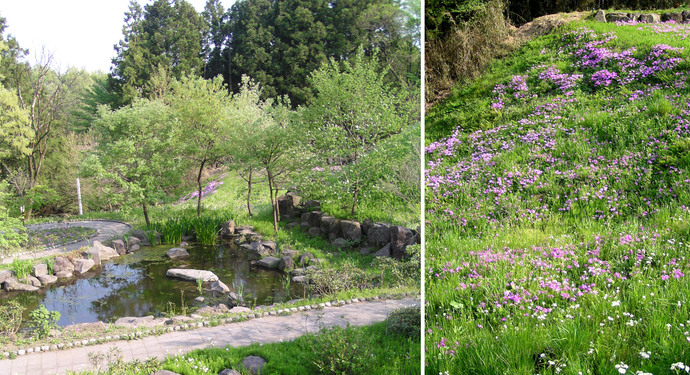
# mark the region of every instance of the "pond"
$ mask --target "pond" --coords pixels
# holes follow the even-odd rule
[[[26,308],[24,318],[42,303],[48,310],[60,312],[61,317],[58,324],[62,326],[99,321],[109,322],[125,316],[139,317],[148,315],[163,316],[173,303],[179,315],[182,296],[188,308],[227,302],[227,296],[218,294],[214,295],[208,290],[203,291],[204,302],[194,302],[200,295],[195,282],[167,277],[166,273],[169,268],[187,268],[213,271],[233,292],[241,285],[245,300],[252,305],[267,305],[303,297],[304,291],[302,285],[294,283],[289,284],[289,295],[284,284],[286,275],[276,270],[267,270],[249,263],[246,252],[240,250],[233,244],[224,242],[213,246],[193,245],[187,248],[190,254],[187,258],[169,259],[164,255],[172,246],[143,247],[135,253],[116,258],[74,279],[58,282],[37,292],[0,292],[0,303],[9,299],[16,300]]]

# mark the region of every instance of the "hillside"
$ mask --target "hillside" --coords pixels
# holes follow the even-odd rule
[[[580,21],[564,26],[558,33],[536,38],[504,60],[496,62],[486,75],[459,89],[426,116],[426,144],[426,321],[427,373],[478,374],[664,374],[687,373],[685,365],[690,363],[690,285],[687,249],[690,238],[690,88],[688,84],[690,48],[688,24],[601,23]]]

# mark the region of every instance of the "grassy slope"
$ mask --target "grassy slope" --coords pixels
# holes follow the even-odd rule
[[[643,58],[658,43],[685,49],[676,55],[683,60],[674,69],[622,85],[594,86],[591,75],[605,67],[624,76],[614,65],[592,68],[576,67],[578,59],[557,53],[562,35],[550,35],[531,42],[508,59],[496,63],[490,72],[466,87],[462,87],[427,116],[426,144],[436,151],[426,154],[427,166],[427,269],[427,339],[428,373],[506,374],[564,373],[603,374],[643,371],[655,374],[669,373],[673,362],[690,362],[688,323],[688,261],[684,253],[690,238],[687,149],[685,124],[690,91],[686,82],[690,42],[684,29],[676,33],[652,33],[648,27],[588,23],[571,25],[565,32],[584,26],[598,34],[614,31],[618,37],[603,46],[617,53],[635,46],[634,57]],[[528,68],[543,64],[556,66],[564,73],[585,75],[574,86],[570,96],[537,75],[543,68],[527,73]],[[528,75],[526,97],[516,100],[511,89],[506,90],[503,108],[492,108],[496,95],[493,91],[497,84],[509,85],[515,75]],[[564,104],[553,101],[574,99]]]

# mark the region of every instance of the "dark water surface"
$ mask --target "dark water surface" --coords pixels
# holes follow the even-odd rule
[[[195,282],[171,278],[164,275],[169,268],[187,268],[213,271],[232,291],[237,291],[237,286],[242,285],[244,298],[252,304],[265,305],[301,297],[303,293],[302,285],[291,283],[289,297],[286,291],[283,273],[250,265],[244,253],[228,242],[211,246],[193,245],[188,248],[191,257],[174,260],[169,259],[164,255],[172,246],[143,247],[134,254],[130,254],[105,262],[102,266],[68,281],[56,283],[38,292],[0,292],[0,304],[9,299],[19,301],[26,309],[24,318],[28,319],[28,314],[41,304],[51,311],[58,311],[62,314],[58,324],[63,327],[70,324],[100,321],[109,322],[125,316],[139,317],[149,315],[162,316],[172,301],[179,314],[183,290],[186,307],[201,306],[218,302],[227,303],[227,297],[213,294],[205,289],[202,295],[206,300],[203,304],[193,300],[200,295]]]

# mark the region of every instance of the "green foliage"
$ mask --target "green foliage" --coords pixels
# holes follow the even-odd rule
[[[220,226],[218,222],[212,218],[197,218],[193,223],[194,232],[197,240],[202,244],[207,245],[211,245],[216,243],[220,231]]]
[[[156,246],[158,243],[158,234],[156,230],[149,230],[145,232],[146,237],[148,241],[151,246]]]
[[[7,183],[4,181],[0,181],[0,253],[9,253],[17,249],[27,241],[28,237],[25,228],[20,220],[9,216],[8,209],[6,205],[8,195],[6,192]]]
[[[161,363],[156,357],[149,357],[144,361],[136,360],[128,362],[124,361],[121,349],[116,347],[111,347],[107,353],[97,352],[89,352],[88,355],[93,371],[89,371],[78,373],[82,375],[124,375],[147,374],[154,373],[161,369]]]
[[[57,323],[60,318],[61,314],[57,311],[48,311],[44,305],[39,305],[39,307],[32,311],[29,315],[30,320],[30,324],[33,329],[35,334],[40,338],[46,338],[49,334],[52,329],[58,328]]]
[[[360,48],[357,55],[349,62],[344,62],[342,70],[333,59],[329,65],[325,64],[311,75],[313,86],[318,93],[304,113],[304,121],[306,128],[306,143],[312,145],[316,163],[311,170],[334,176],[339,185],[340,194],[350,207],[350,214],[354,216],[360,193],[376,181],[373,175],[374,163],[367,163],[367,159],[380,142],[402,131],[409,121],[406,105],[400,96],[399,92],[383,82],[383,73],[378,73],[377,63],[364,61],[364,51]]]
[[[0,160],[10,157],[20,157],[29,154],[31,151],[29,144],[33,138],[34,132],[29,125],[29,119],[26,111],[19,106],[18,99],[16,94],[0,86]]]
[[[15,301],[9,301],[6,303],[0,304],[0,336],[9,338],[13,338],[15,334],[21,326],[23,312],[25,308]]]
[[[421,281],[421,245],[417,244],[405,247],[409,256],[409,260],[400,261],[392,258],[384,257],[376,257],[371,265],[382,273],[381,282],[385,285],[392,287],[404,285],[412,281]]]
[[[421,311],[419,307],[411,307],[401,308],[395,310],[388,315],[387,324],[388,329],[395,334],[406,336],[412,338],[419,339],[421,334]]]
[[[317,295],[322,296],[333,295],[339,292],[355,289],[360,290],[370,288],[374,277],[363,270],[352,261],[345,261],[336,268],[327,268],[316,270],[307,270],[306,275],[310,280],[308,287],[311,295]]]
[[[21,260],[19,257],[15,257],[11,263],[11,267],[15,275],[18,280],[25,280],[27,276],[31,274],[33,265],[33,261],[30,259]]]
[[[313,362],[319,370],[319,374],[331,374],[335,375],[356,374],[363,374],[368,373],[373,364],[371,357],[374,351],[373,344],[373,338],[368,335],[364,331],[355,329],[348,324],[344,329],[339,326],[323,329],[317,334],[311,337],[310,347],[314,354],[314,358]]]

